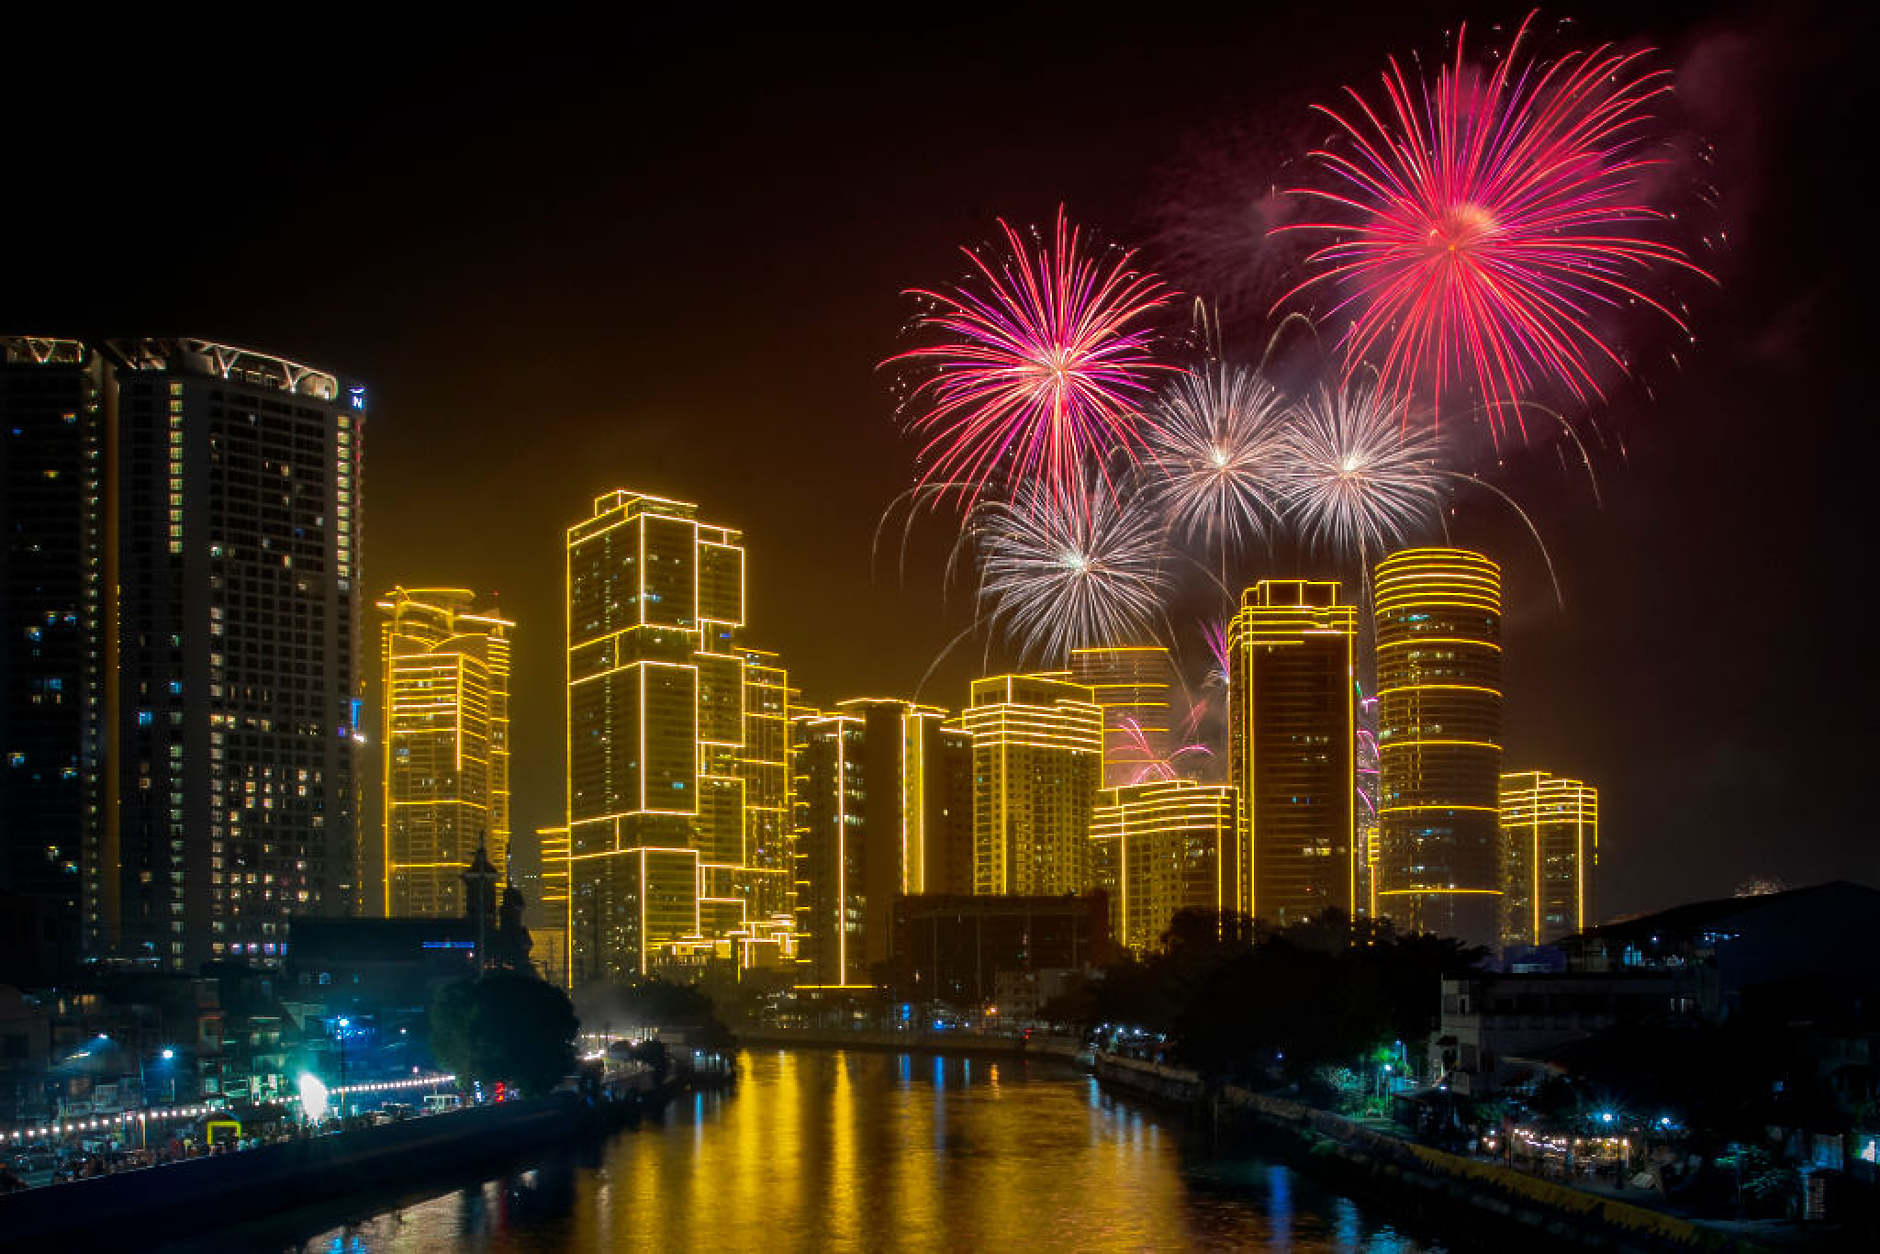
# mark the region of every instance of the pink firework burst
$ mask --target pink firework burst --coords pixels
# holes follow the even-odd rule
[[[1314,106],[1339,126],[1349,150],[1313,153],[1339,183],[1338,190],[1294,189],[1345,209],[1344,220],[1302,223],[1286,228],[1336,232],[1309,260],[1319,271],[1288,295],[1325,283],[1338,292],[1333,313],[1350,317],[1343,343],[1348,371],[1369,360],[1378,369],[1382,390],[1401,397],[1424,386],[1439,405],[1457,378],[1470,378],[1498,438],[1522,400],[1543,383],[1563,387],[1579,401],[1598,395],[1602,361],[1625,372],[1627,364],[1600,324],[1615,310],[1643,304],[1689,333],[1680,317],[1644,290],[1644,279],[1667,267],[1702,275],[1681,249],[1646,233],[1669,216],[1647,203],[1646,173],[1662,161],[1646,152],[1655,101],[1671,90],[1668,71],[1642,66],[1643,53],[1620,53],[1605,45],[1544,64],[1517,55],[1535,17],[1530,12],[1507,55],[1491,72],[1465,64],[1460,33],[1455,60],[1438,71],[1434,83],[1410,81],[1393,58],[1382,80],[1386,104],[1380,109],[1348,87],[1350,113]]]
[[[1004,220],[999,221],[1008,249],[1000,258],[963,248],[973,268],[969,278],[947,292],[910,289],[935,307],[917,324],[936,341],[890,357],[882,365],[909,364],[927,368],[908,398],[914,412],[907,425],[924,437],[922,484],[940,483],[972,505],[995,482],[1039,481],[1049,494],[1065,495],[1079,488],[1086,465],[1101,466],[1114,448],[1136,460],[1142,447],[1138,407],[1151,395],[1153,372],[1177,369],[1155,361],[1148,315],[1173,295],[1159,278],[1130,268],[1133,250],[1093,256],[1059,207],[1052,244],[1032,247]]]
[[[1184,777],[1181,771],[1182,760],[1191,757],[1213,757],[1212,750],[1204,744],[1190,743],[1175,748],[1165,756],[1158,752],[1148,733],[1136,719],[1125,717],[1120,724],[1126,740],[1117,752],[1130,758],[1136,769],[1130,781],[1133,785],[1151,782],[1171,782]]]

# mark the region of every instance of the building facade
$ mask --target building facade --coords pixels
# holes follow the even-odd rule
[[[284,955],[290,918],[350,913],[365,903],[367,875],[359,841],[357,640],[365,393],[329,373],[271,355],[199,339],[153,338],[96,342],[6,340],[7,409],[20,411],[15,448],[58,435],[66,462],[40,465],[40,483],[56,495],[75,485],[80,493],[57,502],[8,489],[9,510],[30,510],[42,528],[73,526],[70,506],[84,508],[76,529],[7,558],[8,612],[35,612],[14,594],[16,572],[38,589],[40,645],[41,694],[66,698],[68,680],[49,666],[78,665],[71,704],[82,712],[76,745],[62,749],[57,783],[78,788],[77,864],[86,947],[176,970],[225,956],[265,962]],[[31,573],[28,555],[49,569],[75,552],[83,566],[75,588]],[[46,708],[45,735],[69,741],[61,712]],[[26,765],[46,757],[46,745],[7,745]],[[23,813],[50,812],[27,798]]]
[[[802,855],[801,924],[808,983],[826,986],[870,984],[890,953],[891,903],[901,895],[970,889],[971,827],[971,741],[965,732],[944,726],[942,710],[898,699],[864,698],[841,702],[833,713],[800,713],[794,724],[800,826],[797,838]]]
[[[571,981],[644,974],[662,965],[714,962],[777,963],[793,959],[795,928],[787,895],[792,857],[780,816],[790,813],[783,722],[788,700],[787,676],[772,656],[743,649],[745,553],[739,531],[700,520],[696,505],[619,489],[595,500],[592,513],[567,531],[567,776]]]
[[[1598,857],[1598,789],[1582,782],[1537,770],[1501,774],[1500,784],[1501,880],[1501,943],[1504,947],[1541,946],[1586,929],[1591,923],[1591,890]]]
[[[464,912],[462,876],[480,845],[497,867],[509,867],[510,821],[509,688],[513,623],[490,611],[476,611],[474,592],[458,589],[399,589],[376,603],[382,617],[382,724],[384,866],[382,910],[389,917],[456,917]]]
[[[291,917],[351,914],[365,897],[359,836],[359,682],[356,668],[364,391],[343,386],[334,375],[277,357],[197,340],[111,341],[117,395],[115,576],[118,594],[114,797],[118,833],[116,865],[101,868],[118,883],[117,951],[179,969],[222,956],[264,961],[283,954]]]
[[[971,683],[969,704],[959,717],[959,726],[971,735],[973,746],[974,893],[983,894],[1049,895],[1081,892],[1089,885],[1091,821],[1102,772],[1103,719],[1091,688],[1057,674],[988,676]]]
[[[0,889],[37,899],[30,909],[51,924],[60,952],[76,955],[83,918],[102,931],[104,903],[88,898],[83,868],[101,863],[105,837],[103,772],[106,723],[106,586],[105,577],[107,365],[98,350],[79,341],[17,336],[0,338],[0,639],[0,858]]]
[[[1500,786],[1502,722],[1499,567],[1487,557],[1467,550],[1427,548],[1392,553],[1377,565],[1374,584],[1379,712],[1380,793],[1377,892],[1379,913],[1404,928],[1453,936],[1475,944],[1494,945],[1500,933]]]
[[[1313,918],[1329,908],[1355,914],[1360,906],[1359,879],[1364,857],[1358,820],[1356,691],[1355,687],[1356,607],[1343,602],[1337,582],[1268,579],[1245,591],[1229,629],[1230,719],[1229,754],[1238,807],[1228,878],[1237,912],[1281,925]]]
[[[1070,679],[1089,687],[1102,714],[1104,746],[1102,787],[1113,788],[1166,776],[1175,750],[1173,696],[1176,686],[1176,671],[1168,648],[1159,645],[1077,647],[1070,652],[1068,670]]]
[[[1093,883],[1107,895],[1111,936],[1116,944],[1140,954],[1155,948],[1177,913],[1187,909],[1221,912],[1232,907],[1232,886],[1222,873],[1230,867],[1238,807],[1234,787],[1177,780],[1142,783],[1101,791],[1092,826]]]
[[[1107,908],[1100,893],[1040,896],[928,895],[902,897],[895,902],[891,988],[894,999],[920,1004],[942,1003],[996,1021],[999,992],[1021,981],[1031,983],[1054,974],[1085,972],[1112,960]]]
[[[539,868],[536,878],[537,899],[534,903],[534,921],[529,926],[531,957],[544,977],[564,988],[569,987],[569,834],[566,825],[538,829],[535,833]]]

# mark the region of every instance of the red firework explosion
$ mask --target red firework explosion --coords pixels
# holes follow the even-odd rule
[[[1133,457],[1141,448],[1138,409],[1152,391],[1149,372],[1171,369],[1154,361],[1144,316],[1167,301],[1171,292],[1158,278],[1129,268],[1132,252],[1119,250],[1107,263],[1080,250],[1080,235],[1059,207],[1052,246],[1033,249],[1004,221],[999,222],[1010,252],[992,261],[971,248],[963,249],[973,267],[969,279],[948,292],[910,290],[936,307],[918,326],[938,334],[938,341],[897,355],[882,364],[911,363],[931,368],[909,397],[918,408],[908,425],[925,436],[921,482],[953,485],[969,506],[997,481],[1039,481],[1047,499],[1067,496],[1083,486],[1085,467],[1119,448]]]
[[[1382,80],[1387,106],[1376,110],[1354,89],[1345,89],[1354,114],[1313,106],[1339,126],[1352,151],[1313,153],[1338,179],[1340,190],[1294,189],[1349,210],[1348,221],[1302,223],[1289,228],[1336,232],[1335,239],[1309,256],[1319,271],[1292,292],[1331,283],[1339,295],[1333,313],[1350,317],[1343,344],[1348,369],[1372,362],[1387,394],[1406,396],[1421,386],[1438,405],[1456,379],[1471,379],[1497,436],[1523,400],[1544,384],[1563,386],[1577,401],[1601,394],[1597,376],[1601,360],[1625,372],[1627,364],[1600,325],[1613,310],[1646,305],[1687,331],[1679,316],[1643,290],[1642,280],[1665,267],[1701,274],[1681,249],[1645,234],[1668,215],[1646,203],[1644,175],[1662,160],[1646,153],[1654,101],[1671,90],[1668,71],[1642,69],[1643,53],[1619,53],[1604,45],[1542,65],[1517,55],[1535,15],[1529,13],[1507,55],[1491,73],[1465,65],[1460,33],[1454,62],[1440,70],[1433,85],[1409,80],[1393,58]]]

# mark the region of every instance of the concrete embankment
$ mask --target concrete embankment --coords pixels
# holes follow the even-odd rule
[[[1762,1247],[1671,1214],[1615,1200],[1411,1142],[1304,1105],[1228,1085],[1211,1091],[1195,1071],[1100,1054],[1094,1067],[1101,1082],[1162,1103],[1192,1108],[1225,1135],[1239,1135],[1347,1192],[1373,1199],[1418,1227],[1442,1233],[1461,1247],[1485,1250],[1707,1251],[1716,1254],[1748,1254]]]
[[[587,1107],[572,1097],[548,1097],[486,1106],[77,1181],[0,1196],[0,1232],[9,1248],[95,1236],[123,1243],[128,1232],[137,1234],[129,1245],[180,1240],[208,1230],[370,1189],[436,1177],[511,1157],[518,1152],[576,1135],[588,1118]]]
[[[864,1050],[871,1051],[1050,1057],[1068,1061],[1076,1058],[1083,1047],[1075,1037],[1029,1037],[985,1035],[960,1031],[927,1031],[749,1028],[738,1030],[739,1044],[745,1048],[764,1047]]]

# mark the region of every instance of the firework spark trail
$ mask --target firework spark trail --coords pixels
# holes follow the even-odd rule
[[[1279,516],[1274,501],[1275,482],[1284,449],[1289,406],[1280,391],[1251,369],[1214,361],[1175,379],[1158,399],[1146,435],[1154,498],[1174,531],[1220,549],[1224,566],[1228,549],[1261,532]]]
[[[1124,250],[1108,261],[1089,253],[1059,207],[1052,245],[1032,249],[1004,219],[999,223],[1010,251],[996,259],[966,247],[973,272],[951,291],[909,290],[936,306],[918,325],[938,340],[896,355],[881,364],[929,368],[907,399],[916,410],[907,425],[927,439],[920,456],[926,467],[920,482],[955,481],[965,485],[958,494],[969,508],[997,484],[1039,480],[1059,496],[1079,490],[1087,465],[1102,466],[1116,449],[1135,459],[1142,450],[1139,409],[1153,392],[1152,373],[1176,369],[1155,361],[1148,315],[1168,301],[1171,291],[1155,276],[1129,268],[1133,252]]]
[[[986,501],[976,508],[968,533],[979,554],[979,597],[983,620],[1018,644],[1023,656],[1062,660],[1075,647],[1151,637],[1173,584],[1164,532],[1153,515],[1134,502],[1121,501],[1105,487],[1058,494],[1035,482],[1022,483],[1011,501]]]
[[[1380,751],[1375,731],[1379,703],[1378,696],[1365,697],[1361,682],[1355,686],[1357,701],[1357,721],[1355,761],[1356,792],[1370,819],[1376,819],[1378,811],[1376,793],[1381,775]]]
[[[1120,752],[1139,760],[1140,767],[1130,780],[1133,785],[1148,782],[1171,782],[1182,777],[1177,767],[1183,758],[1196,756],[1213,757],[1213,750],[1204,744],[1190,743],[1176,748],[1165,756],[1157,753],[1149,741],[1147,732],[1135,718],[1125,718],[1120,722],[1127,739]]]
[[[1349,211],[1350,220],[1299,223],[1282,229],[1334,232],[1336,237],[1307,258],[1319,270],[1280,301],[1321,283],[1340,290],[1333,313],[1351,315],[1344,341],[1347,368],[1374,363],[1387,393],[1404,398],[1425,380],[1439,406],[1454,376],[1472,376],[1496,438],[1504,435],[1504,411],[1523,429],[1518,403],[1543,380],[1564,386],[1577,401],[1601,394],[1595,368],[1602,359],[1625,373],[1628,364],[1597,324],[1602,315],[1630,304],[1648,305],[1688,334],[1684,320],[1642,289],[1643,280],[1670,267],[1706,277],[1677,246],[1653,240],[1642,230],[1670,216],[1645,202],[1644,175],[1662,161],[1644,152],[1655,100],[1671,90],[1669,71],[1643,69],[1640,53],[1622,54],[1605,45],[1542,65],[1517,55],[1534,19],[1531,13],[1492,74],[1466,66],[1460,33],[1454,62],[1439,70],[1434,84],[1411,82],[1393,58],[1382,79],[1387,105],[1378,110],[1353,88],[1345,89],[1353,114],[1313,106],[1337,125],[1353,151],[1312,153],[1343,186],[1342,190],[1293,189]]]
[[[1322,386],[1304,399],[1289,432],[1287,456],[1281,473],[1281,497],[1288,513],[1306,540],[1357,555],[1361,561],[1407,539],[1414,530],[1435,518],[1443,498],[1445,473],[1438,464],[1440,446],[1433,430],[1405,422],[1401,408],[1375,386],[1351,380],[1341,387]]]

